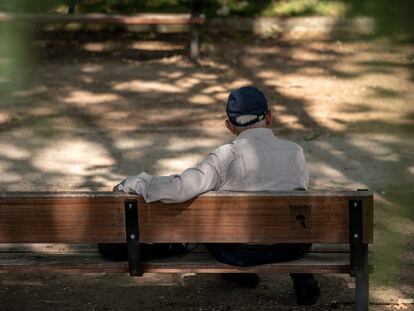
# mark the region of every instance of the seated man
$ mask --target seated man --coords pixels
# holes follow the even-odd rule
[[[226,108],[228,119],[224,122],[230,132],[237,136],[232,143],[223,145],[211,153],[200,163],[196,166],[188,169],[178,175],[164,176],[153,176],[143,172],[136,176],[130,176],[114,188],[114,190],[140,194],[148,202],[161,201],[167,203],[181,202],[189,200],[205,192],[221,190],[234,191],[288,191],[298,189],[307,190],[308,184],[308,173],[302,148],[295,143],[279,139],[275,136],[270,128],[272,123],[272,115],[267,105],[267,101],[263,93],[253,86],[248,86],[232,91],[229,95]],[[291,260],[300,257],[310,248],[311,244],[278,244],[274,245],[228,244],[206,244],[207,249],[217,260],[231,265],[248,266]],[[291,274],[293,280],[298,304],[312,305],[319,298],[319,286],[312,274]],[[250,287],[257,285],[260,280],[256,274],[222,274],[225,279]]]

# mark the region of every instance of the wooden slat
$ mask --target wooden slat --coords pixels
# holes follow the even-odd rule
[[[22,194],[9,199],[5,198],[0,198],[0,243],[93,243],[99,241],[105,242],[118,241],[125,242],[124,197],[109,195],[97,195],[93,197],[71,196],[61,195],[43,197],[27,196]]]
[[[372,216],[372,195],[353,192],[346,195],[342,193],[336,196],[310,192],[305,195],[300,193],[270,194],[263,195],[257,194],[201,196],[194,200],[178,204],[165,204],[158,202],[150,204],[140,203],[140,216],[141,240],[149,243],[160,242],[168,242],[172,239],[179,241],[196,242],[280,243],[295,243],[299,242],[322,243],[345,243],[349,241],[348,228],[348,208],[349,200],[357,198],[363,200],[364,214],[365,218]],[[311,228],[292,227],[291,218],[291,206],[311,206]],[[372,222],[364,220],[364,242],[372,242]]]
[[[166,14],[139,14],[127,16],[127,15],[92,14],[81,15],[81,14],[66,15],[58,14],[22,14],[0,13],[0,22],[26,22],[31,23],[54,24],[77,23],[85,24],[89,23],[100,24],[138,25],[146,25],[150,24],[165,25],[201,24],[205,22],[204,16],[197,17],[193,17],[189,14],[174,14],[170,13]]]
[[[58,254],[65,253],[63,254],[86,253],[97,253],[98,249],[97,244],[75,244],[53,243],[55,244],[47,243],[22,243],[16,244],[10,243],[12,244],[0,244],[0,256],[4,253],[31,253],[54,254]]]
[[[41,243],[22,243],[18,244],[0,244],[0,257],[2,253],[31,253],[54,254],[60,254],[97,253],[98,251],[97,244],[67,244],[57,243],[53,244]],[[310,253],[349,253],[349,244],[313,244]],[[203,244],[197,244],[195,249],[192,251],[195,253],[203,252],[206,253],[207,251]]]
[[[198,198],[203,197],[249,197],[253,196],[268,197],[299,197],[320,196],[332,198],[343,197],[352,197],[356,199],[360,199],[368,197],[372,197],[373,193],[370,191],[295,191],[261,192],[244,192],[222,191],[211,191],[198,196]],[[0,192],[0,199],[27,198],[84,198],[111,197],[136,198],[140,196],[126,194],[122,192],[100,191],[31,191],[11,191],[7,192]]]
[[[0,193],[0,243],[76,243],[125,242],[124,198],[137,198],[139,207],[140,241],[146,243],[163,243],[178,242],[201,243],[229,242],[236,243],[294,243],[298,242],[341,243],[348,243],[348,204],[350,199],[359,199],[363,201],[364,215],[364,242],[372,242],[372,192],[299,192],[265,193],[209,193],[187,202],[176,204],[166,204],[159,202],[148,204],[139,196],[124,196],[107,192],[89,193]],[[311,225],[306,228],[298,227],[291,215],[291,206],[309,206]]]
[[[282,263],[270,264],[253,267],[244,268],[232,266],[217,262],[209,255],[205,253],[199,253],[143,262],[143,269],[145,273],[153,272],[162,273],[247,273],[255,272],[260,273],[279,272],[302,273],[349,273],[349,259],[348,254],[335,254],[331,253],[311,254],[307,254],[302,258],[292,261]],[[10,254],[1,254],[0,259],[0,272],[49,272],[72,273],[128,273],[128,268],[127,262],[118,262],[106,260],[102,258],[97,253],[69,254],[30,254],[12,253]]]

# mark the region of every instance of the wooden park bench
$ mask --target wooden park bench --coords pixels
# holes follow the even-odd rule
[[[190,56],[191,60],[197,60],[199,56],[200,46],[200,26],[205,23],[205,18],[203,14],[203,0],[192,0],[192,9],[191,14],[175,14],[171,13],[153,14],[147,13],[131,15],[90,14],[71,14],[67,15],[59,14],[16,14],[0,12],[0,22],[18,22],[44,24],[66,24],[70,23],[87,24],[126,25],[188,25],[191,27]],[[75,2],[71,1],[69,8],[69,13],[74,13]]]
[[[175,273],[264,273],[279,272],[302,273],[336,273],[349,274],[356,277],[356,310],[367,310],[369,293],[368,244],[373,242],[373,195],[371,191],[315,192],[294,191],[288,192],[246,193],[224,192],[210,192],[187,202],[178,204],[146,203],[141,197],[108,192],[10,192],[0,193],[0,245],[7,243],[8,247],[0,247],[0,272],[31,272],[36,271],[74,273],[128,273],[132,276],[138,276],[148,272]],[[145,261],[140,261],[139,243],[317,243],[308,254],[299,259],[282,263],[268,264],[246,268],[227,265],[216,261],[208,253],[196,252],[162,259]],[[32,252],[21,251],[16,243],[109,243],[128,243],[128,262],[118,262],[104,259],[96,252],[63,253],[35,252],[35,244]]]

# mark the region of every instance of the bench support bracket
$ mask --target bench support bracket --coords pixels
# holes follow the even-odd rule
[[[142,276],[143,274],[142,268],[140,264],[139,238],[139,233],[138,210],[138,205],[136,200],[125,200],[125,218],[126,232],[126,236],[128,251],[129,272],[131,276]]]
[[[368,259],[368,244],[363,243],[363,215],[362,200],[349,200],[349,230],[350,252],[350,275],[356,278],[356,311],[364,311],[368,310],[369,300],[369,282]]]

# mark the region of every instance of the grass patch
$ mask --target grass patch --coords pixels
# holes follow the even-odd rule
[[[263,16],[281,16],[285,17],[292,16],[310,16],[314,15],[323,16],[337,16],[344,15],[347,11],[347,5],[342,1],[329,1],[307,0],[286,0],[282,1],[272,2],[262,13]]]
[[[228,1],[218,0],[214,1],[210,0],[205,2],[205,14],[210,17],[222,15],[245,16],[295,16],[318,15],[338,15],[344,13],[346,7],[342,1],[322,0],[263,0],[251,1],[229,0]],[[191,9],[191,2],[179,0],[146,0],[140,1],[126,0],[122,1],[106,0],[81,1],[80,10],[84,12],[127,13],[150,12],[174,12],[178,13],[189,12]],[[223,6],[228,8],[223,10]]]

